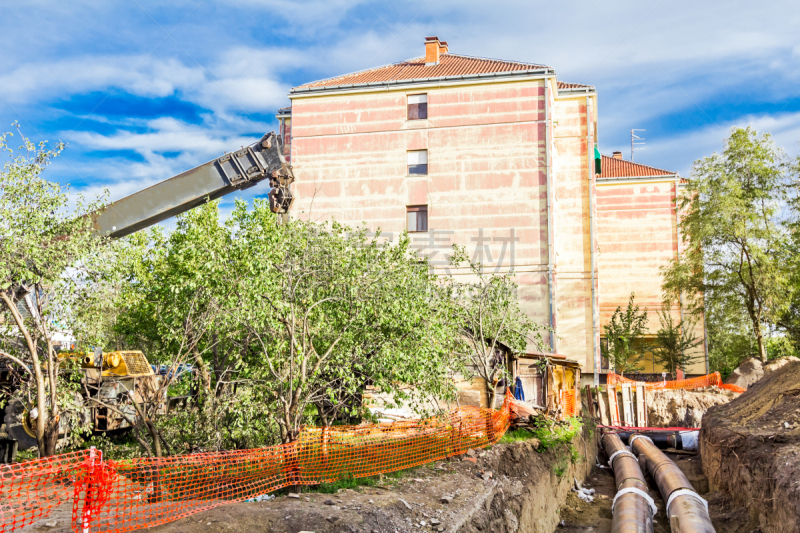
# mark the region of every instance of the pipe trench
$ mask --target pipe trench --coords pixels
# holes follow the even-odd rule
[[[614,473],[617,492],[612,507],[612,533],[653,533],[653,517],[656,511],[654,502],[647,493],[648,488],[638,461],[615,433],[608,433],[603,436],[602,443],[609,460],[609,465]]]
[[[695,491],[691,484],[678,466],[663,453],[653,442],[649,437],[641,435],[632,435],[630,439],[630,447],[639,458],[640,462],[651,475],[657,484],[660,494],[667,505],[666,509],[672,533],[716,533],[707,511],[707,503]]]

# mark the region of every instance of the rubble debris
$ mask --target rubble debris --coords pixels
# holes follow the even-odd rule
[[[735,385],[745,388],[748,388],[764,376],[764,369],[762,363],[758,358],[752,357],[748,357],[739,365],[723,383]]]
[[[695,428],[700,427],[702,418],[708,409],[713,406],[728,403],[739,394],[720,389],[703,391],[693,391],[681,389],[673,390],[654,390],[647,393],[648,422],[651,427],[688,427]]]

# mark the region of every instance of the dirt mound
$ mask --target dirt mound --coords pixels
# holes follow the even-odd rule
[[[753,357],[749,357],[744,360],[731,374],[723,383],[736,385],[746,389],[764,376],[764,370],[762,362],[758,359]]]
[[[648,424],[653,427],[700,427],[703,416],[709,407],[730,402],[737,395],[729,391],[720,390],[711,392],[678,389],[676,390],[657,390],[647,392]]]
[[[770,360],[765,364],[763,365],[764,373],[765,375],[780,369],[784,367],[787,363],[793,362],[800,361],[800,359],[796,357],[792,356],[782,357],[784,358]]]
[[[703,420],[701,438],[701,450],[704,470],[712,487],[727,492],[737,504],[748,508],[751,515],[759,517],[761,530],[765,533],[784,533],[800,531],[800,463],[800,361],[783,362],[778,371],[769,372],[739,397],[726,405],[710,408]]]

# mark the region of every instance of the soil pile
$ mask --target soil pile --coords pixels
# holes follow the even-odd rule
[[[675,390],[656,390],[647,392],[648,424],[653,427],[700,427],[703,416],[710,407],[730,402],[738,394],[728,391],[716,389],[712,391],[693,391],[681,389]]]
[[[712,487],[727,492],[738,505],[748,508],[751,515],[758,517],[761,530],[765,533],[784,533],[800,531],[800,459],[800,361],[787,361],[776,371],[769,372],[738,398],[727,404],[711,408],[703,419],[701,441],[703,469]]]
[[[764,376],[764,368],[760,360],[753,357],[749,357],[744,360],[731,374],[723,383],[736,385],[746,389],[756,382]]]
[[[783,357],[784,358],[770,360],[765,364],[763,366],[764,370],[764,374],[766,375],[782,368],[787,364],[793,362],[800,361],[800,359],[793,356]]]

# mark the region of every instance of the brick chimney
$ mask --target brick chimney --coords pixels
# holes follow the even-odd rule
[[[426,51],[425,58],[425,62],[426,66],[435,65],[439,64],[439,56],[442,49],[442,44],[436,36],[425,37],[425,47]],[[444,48],[446,52],[447,47],[446,43],[444,43]]]
[[[621,160],[622,158],[622,152],[620,151],[614,151],[613,154],[612,153],[614,159],[618,159]]]
[[[448,52],[448,45],[446,41],[440,41],[439,44],[439,55],[444,54]]]

